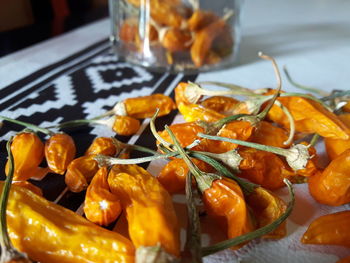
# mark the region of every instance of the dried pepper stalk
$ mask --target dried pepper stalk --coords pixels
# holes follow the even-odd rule
[[[310,225],[307,230],[302,237],[301,242],[305,244],[312,244],[335,245],[339,245],[343,246],[350,247],[350,234],[349,236],[350,228],[350,211],[344,211],[322,216],[314,220]]]
[[[121,206],[119,198],[115,195],[111,193],[109,187],[107,177],[108,179],[108,171],[107,167],[101,167],[98,171],[94,176],[90,184],[87,189],[84,205],[84,211],[86,218],[90,221],[99,225],[106,226],[108,225],[117,219],[121,212]]]
[[[331,205],[336,206],[342,205],[350,202],[350,176],[349,172],[350,166],[350,149],[344,152],[332,161],[331,162],[322,173],[320,172],[310,177],[308,181],[309,189],[312,196],[319,202],[323,204]]]
[[[116,195],[120,198],[123,209],[125,209],[129,228],[129,235],[135,246],[139,250],[143,250],[143,247],[154,247],[159,244],[166,252],[176,257],[180,257],[180,249],[179,228],[177,219],[172,202],[171,197],[158,181],[158,180],[142,168],[136,165],[114,165],[109,173],[108,182],[112,193]]]

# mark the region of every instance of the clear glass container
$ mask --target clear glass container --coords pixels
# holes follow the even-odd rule
[[[240,10],[242,0],[109,0],[111,23],[111,42],[118,57],[130,62],[150,68],[154,70],[177,72],[192,73],[214,69],[233,64],[237,57],[240,39]]]

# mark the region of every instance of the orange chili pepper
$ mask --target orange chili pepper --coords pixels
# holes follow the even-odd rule
[[[164,48],[171,52],[183,51],[188,50],[192,41],[192,36],[190,32],[189,31],[181,30],[177,28],[171,28],[166,31],[162,40],[162,44]]]
[[[180,82],[176,87],[174,90],[175,94],[175,101],[178,108],[182,103],[185,104],[191,104],[188,100],[185,95],[185,91],[189,83],[184,82]]]
[[[314,199],[320,203],[329,205],[336,206],[342,205],[350,202],[350,149],[344,152],[331,162],[322,173],[317,173],[309,178],[308,183],[310,192]]]
[[[256,187],[253,192],[246,196],[247,203],[252,209],[254,215],[257,220],[257,227],[260,228],[269,224],[273,222],[285,212],[287,206],[284,201],[277,196],[271,192],[261,187]],[[272,232],[262,237],[265,238],[281,238],[285,236],[287,232],[286,229],[286,220],[281,225]]]
[[[254,230],[254,227],[242,192],[236,181],[225,178],[213,181],[211,187],[205,190],[202,197],[206,210],[210,216],[217,220],[222,227],[227,230],[227,234],[228,238],[233,238],[245,234]]]
[[[157,178],[164,188],[171,194],[183,192],[185,188],[186,180],[186,176],[189,171],[187,164],[181,159],[173,159],[164,166],[157,177]],[[203,172],[212,172],[213,168],[209,165],[204,162],[197,159],[191,159],[194,164]]]
[[[320,104],[312,100],[300,97],[281,97],[277,99],[291,112],[294,119],[296,131],[307,133],[317,133],[323,137],[337,139],[341,139],[345,140],[350,138],[350,129],[334,114],[326,109]],[[275,122],[287,128],[289,127],[289,121],[279,106],[274,105],[268,113],[268,117]]]
[[[221,114],[227,115],[231,115],[231,113],[236,104],[240,102],[239,101],[235,99],[230,97],[220,96],[213,96],[203,100],[200,104],[204,107],[213,110]]]
[[[44,156],[44,145],[37,135],[33,133],[21,133],[14,136],[13,141],[11,145],[11,151],[13,155],[14,159],[14,174],[13,181],[24,181],[35,175],[39,165],[42,161]],[[9,164],[7,161],[5,169],[6,175],[8,172]]]
[[[197,31],[201,29],[202,29],[215,21],[219,19],[219,17],[212,12],[198,9],[199,10],[195,10],[192,15],[187,22],[189,30],[192,31]]]
[[[181,11],[182,10],[181,6],[174,2],[173,3],[169,1],[159,0],[152,0],[151,3],[151,17],[159,24],[168,26],[174,28],[179,28],[185,23],[186,19],[182,16]]]
[[[344,211],[322,216],[313,221],[310,225],[307,230],[302,237],[301,242],[305,244],[313,244],[336,245],[350,247],[350,223],[350,211]]]
[[[87,189],[84,205],[84,212],[87,219],[92,222],[97,224],[106,226],[108,225],[117,219],[121,212],[121,206],[119,198],[115,195],[111,193],[109,187],[107,179],[108,177],[108,171],[107,167],[101,167],[98,171],[93,178],[90,184]]]
[[[42,192],[41,188],[38,187],[31,183],[27,181],[15,181],[11,184],[24,188],[25,188],[36,194],[40,196],[43,196],[43,192]]]
[[[97,162],[93,158],[94,156],[91,155],[87,156],[83,156],[73,160],[68,166],[65,176],[65,182],[70,191],[75,192],[80,192],[86,189],[89,183],[98,170],[98,166]]]
[[[332,160],[334,159],[346,150],[350,148],[350,138],[346,140],[328,138],[324,138],[325,148],[326,146],[326,151],[330,159]],[[349,129],[350,127],[350,114],[348,113],[346,114],[338,115],[338,117]]]
[[[175,104],[171,98],[165,95],[161,94],[154,94],[152,95],[125,99],[122,103],[126,111],[126,115],[135,118],[148,118],[152,117],[155,113],[157,108],[159,110],[158,117],[166,115],[176,108]]]
[[[345,112],[349,112],[350,114],[350,100],[348,103],[347,101],[347,105],[346,103],[342,108],[343,111]]]
[[[254,142],[261,144],[283,148],[286,148],[290,146],[290,144],[285,145],[284,142],[288,140],[288,134],[285,130],[270,123],[265,121],[261,121],[254,132],[251,141]]]
[[[117,148],[113,141],[113,139],[108,137],[99,137],[95,139],[94,140],[85,153],[85,155],[92,155],[101,154],[110,156],[114,156],[116,154],[117,150]]]
[[[313,146],[309,146],[308,150],[309,154],[312,158],[308,160],[308,161],[305,168],[304,169],[300,169],[296,171],[296,174],[301,176],[308,177],[313,175],[319,172],[319,170],[317,166],[318,156],[316,150]],[[310,143],[304,142],[300,142],[300,144],[308,146],[309,144]]]
[[[125,19],[121,25],[119,32],[119,36],[121,40],[127,43],[131,43],[138,44],[139,38],[139,33],[138,28],[139,30],[139,22],[137,19],[133,18],[127,18],[129,19]],[[158,33],[156,29],[151,25],[147,25],[149,26],[148,37],[150,41],[154,41],[158,39]]]
[[[190,51],[192,60],[195,65],[195,66],[199,67],[203,65],[211,47],[214,40],[214,39],[224,31],[226,24],[226,23],[223,19],[219,19],[198,31],[195,38]]]
[[[140,122],[139,120],[129,116],[122,116],[116,115],[115,118],[113,126],[113,131],[120,135],[127,136],[129,136],[137,133],[137,132],[140,128]]]
[[[108,181],[111,191],[120,198],[123,208],[126,212],[129,229],[129,235],[136,248],[143,246],[155,246],[160,245],[167,252],[177,257],[180,255],[180,243],[178,222],[170,195],[162,186],[157,179],[142,168],[136,165],[114,165],[109,174]]]
[[[69,164],[74,158],[76,153],[76,149],[75,144],[71,136],[61,133],[57,133],[49,138],[45,144],[45,155],[48,166],[55,173],[63,175]]]
[[[195,104],[189,104],[187,105],[183,103],[182,102],[179,106],[178,104],[178,109],[183,116],[186,122],[191,122],[200,120],[203,121],[210,122],[214,122],[226,117],[226,116],[210,109],[204,108],[203,106]]]
[[[287,178],[294,175],[294,172],[275,154],[250,148],[245,148],[245,147],[238,150],[239,153],[243,159],[239,166],[241,173],[237,174],[239,176],[247,179],[252,182],[260,185],[265,188],[272,190],[280,188],[285,186],[283,179]]]

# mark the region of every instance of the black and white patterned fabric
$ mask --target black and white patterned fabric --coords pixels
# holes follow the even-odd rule
[[[173,97],[173,90],[178,82],[187,80],[194,81],[196,76],[173,75],[166,73],[155,73],[138,66],[133,65],[117,59],[115,55],[111,53],[109,43],[107,39],[91,46],[63,60],[42,69],[0,90],[0,115],[46,127],[70,120],[93,118],[112,108],[117,102],[129,97],[135,97],[159,92]],[[79,213],[79,209],[84,199],[85,193],[72,193],[66,189],[63,175],[50,174],[41,180],[30,180],[42,189],[45,197],[49,200],[57,203]],[[103,126],[85,126],[83,127],[63,130],[73,137],[77,147],[77,156],[81,156],[96,136],[115,136],[115,133]],[[116,136],[121,141],[155,148],[155,141],[148,127],[149,120],[143,120],[142,126],[138,134],[133,136]],[[7,140],[17,132],[22,130],[23,126],[4,122],[0,130],[0,170],[4,171],[7,156],[5,147]],[[170,124],[176,116],[176,110],[169,115],[158,119],[157,124],[158,128],[162,130],[166,123]],[[43,141],[48,138],[40,134]],[[5,179],[3,171],[0,178]],[[138,153],[134,153],[134,157],[139,157]]]

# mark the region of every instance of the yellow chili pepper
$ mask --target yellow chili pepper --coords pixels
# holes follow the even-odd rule
[[[50,202],[26,189],[14,185],[11,189],[7,210],[7,221],[10,237],[13,244],[19,251],[27,253],[31,259],[45,263],[110,262],[134,263],[134,247],[130,241],[117,233],[99,227],[73,212],[60,206]],[[3,186],[3,182],[0,182],[0,190]]]
[[[200,120],[208,122],[214,122],[226,117],[226,116],[210,109],[204,108],[203,106],[195,104],[189,104],[187,105],[183,103],[177,106],[180,112],[183,116],[186,122],[191,122]]]
[[[176,257],[180,256],[180,249],[179,228],[171,197],[169,194],[158,181],[158,180],[142,168],[136,165],[114,165],[109,174],[108,181],[111,191],[120,198],[123,207],[126,211],[127,219],[129,227],[129,235],[136,248],[143,246],[157,246],[158,244],[167,252]]]

